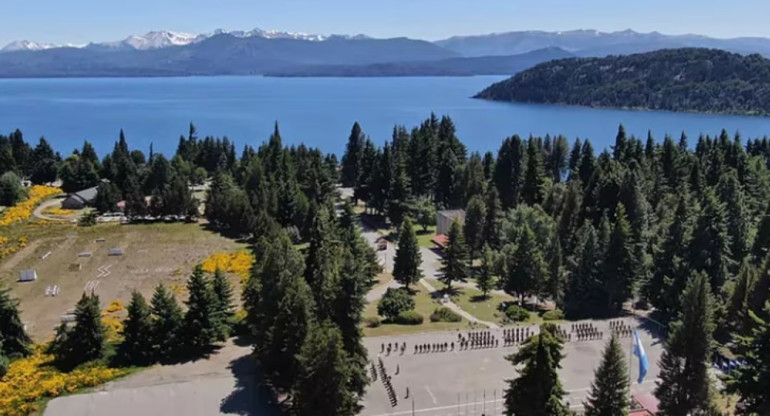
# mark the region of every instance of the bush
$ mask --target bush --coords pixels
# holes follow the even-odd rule
[[[377,309],[379,315],[387,318],[388,320],[395,321],[396,317],[402,312],[414,309],[415,303],[413,299],[407,290],[403,288],[388,288],[386,292],[381,299]]]
[[[512,321],[517,322],[523,322],[529,319],[529,312],[525,309],[519,306],[515,305],[510,305],[505,309],[505,313],[506,317]]]
[[[21,184],[20,178],[13,172],[9,171],[0,176],[0,205],[10,206],[14,205],[25,197],[26,197],[26,191]]]
[[[78,224],[82,227],[87,227],[96,225],[96,222],[97,216],[96,212],[91,211],[83,215],[80,219]]]
[[[550,310],[543,313],[542,317],[544,321],[551,321],[560,320],[564,319],[564,315],[563,311],[559,309],[554,309],[556,310]]]
[[[408,311],[403,311],[396,316],[395,322],[402,325],[419,325],[423,323],[424,318],[420,314],[413,310],[406,310]]]
[[[439,307],[431,314],[430,318],[431,322],[460,322],[462,319],[462,317],[450,309],[446,307]]]
[[[381,325],[381,321],[379,318],[375,317],[367,317],[363,319],[363,321],[366,327],[371,328],[376,328],[380,326]]]

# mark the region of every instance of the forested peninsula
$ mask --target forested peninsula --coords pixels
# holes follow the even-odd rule
[[[770,115],[770,60],[756,54],[746,56],[715,49],[683,48],[661,50],[648,53],[600,58],[569,58],[543,63],[501,82],[494,84],[477,94],[475,98],[504,101],[576,105],[580,106],[754,115]]]

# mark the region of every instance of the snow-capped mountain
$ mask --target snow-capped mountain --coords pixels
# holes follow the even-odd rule
[[[24,40],[19,40],[10,43],[1,49],[0,48],[0,52],[4,52],[25,51],[23,50],[31,51],[35,51],[55,48],[62,47],[61,45],[52,44],[48,43],[40,43]]]
[[[118,41],[91,43],[85,47],[102,49],[126,49],[145,50],[158,49],[175,46],[183,46],[199,42],[214,36],[226,34],[239,38],[258,37],[269,39],[293,39],[319,42],[334,38],[340,38],[356,40],[369,39],[364,35],[349,36],[345,35],[333,35],[329,36],[296,32],[288,32],[256,28],[248,31],[218,29],[209,33],[196,34],[168,31],[152,31],[142,35],[133,35]],[[45,44],[26,41],[15,41],[2,48],[0,52],[10,52],[24,50],[33,51],[64,47],[65,45]],[[70,47],[83,47],[85,46],[66,45]]]

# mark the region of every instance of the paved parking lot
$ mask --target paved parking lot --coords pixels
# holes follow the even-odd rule
[[[517,377],[514,367],[506,360],[506,356],[517,351],[517,347],[483,349],[415,354],[414,344],[430,343],[457,342],[458,332],[371,338],[364,339],[372,360],[376,363],[379,356],[383,361],[398,399],[397,406],[391,406],[385,387],[380,377],[368,387],[363,416],[411,415],[413,405],[416,413],[422,416],[471,415],[497,415],[502,413],[502,393],[507,385],[504,380]],[[571,406],[578,407],[588,394],[594,370],[599,362],[609,334],[609,323],[593,321],[593,325],[605,334],[602,340],[569,342],[565,344],[564,352],[566,356],[562,363],[560,375]],[[637,384],[638,362],[635,357],[630,361],[633,393],[653,391],[658,373],[658,361],[662,352],[662,344],[652,334],[640,328],[640,335],[649,359],[650,367],[645,383]],[[381,345],[389,343],[407,343],[405,353],[380,354]],[[627,358],[631,352],[632,337],[621,338]],[[640,327],[639,322],[628,317],[625,321],[629,326]],[[500,339],[503,329],[488,330]],[[563,328],[570,330],[571,324],[562,324]],[[407,386],[411,397],[406,398]],[[399,374],[394,374],[398,366]]]
[[[502,395],[506,385],[505,380],[516,377],[516,371],[504,357],[516,351],[516,347],[496,348],[457,350],[458,331],[404,336],[369,338],[363,340],[374,363],[381,359],[390,377],[399,403],[392,407],[380,375],[368,388],[361,416],[407,416],[413,414],[423,416],[465,416],[498,415],[502,413]],[[159,366],[103,386],[93,393],[57,398],[49,403],[44,416],[156,416],[183,414],[189,416],[204,416],[230,414],[271,416],[263,401],[267,396],[260,397],[249,347],[229,344],[217,354],[206,360],[172,366]],[[604,335],[603,340],[567,342],[560,375],[570,403],[574,408],[585,399],[609,333],[609,322],[592,322]],[[650,333],[642,329],[640,333],[650,362],[650,370],[644,384],[636,384],[638,364],[636,358],[631,359],[632,392],[648,392],[654,390],[662,344]],[[455,351],[414,354],[415,344],[455,342]],[[407,347],[403,355],[399,352],[380,354],[381,344],[406,342]],[[626,354],[630,354],[632,337],[621,338]],[[487,330],[500,339],[503,329]],[[628,317],[625,322],[635,327],[641,326],[634,320]],[[562,324],[569,332],[571,324]],[[407,386],[411,396],[405,399]]]

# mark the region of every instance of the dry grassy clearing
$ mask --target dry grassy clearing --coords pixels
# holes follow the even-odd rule
[[[91,228],[55,227],[60,232],[31,239],[29,246],[0,263],[0,277],[21,302],[22,318],[35,341],[44,341],[51,337],[63,314],[72,309],[90,281],[99,281],[95,292],[100,296],[103,309],[113,299],[119,299],[127,304],[134,289],[149,297],[157,283],[161,281],[179,293],[194,265],[216,252],[233,252],[246,246],[206,230],[195,224],[158,224],[136,225],[101,224]],[[19,270],[32,269],[37,271],[37,282],[17,283]],[[59,296],[45,296],[46,288],[57,284],[60,289]],[[108,250],[114,248],[123,249],[123,256],[108,256]],[[79,253],[91,252],[91,257],[78,257]],[[233,275],[233,283],[237,286],[238,279]]]

